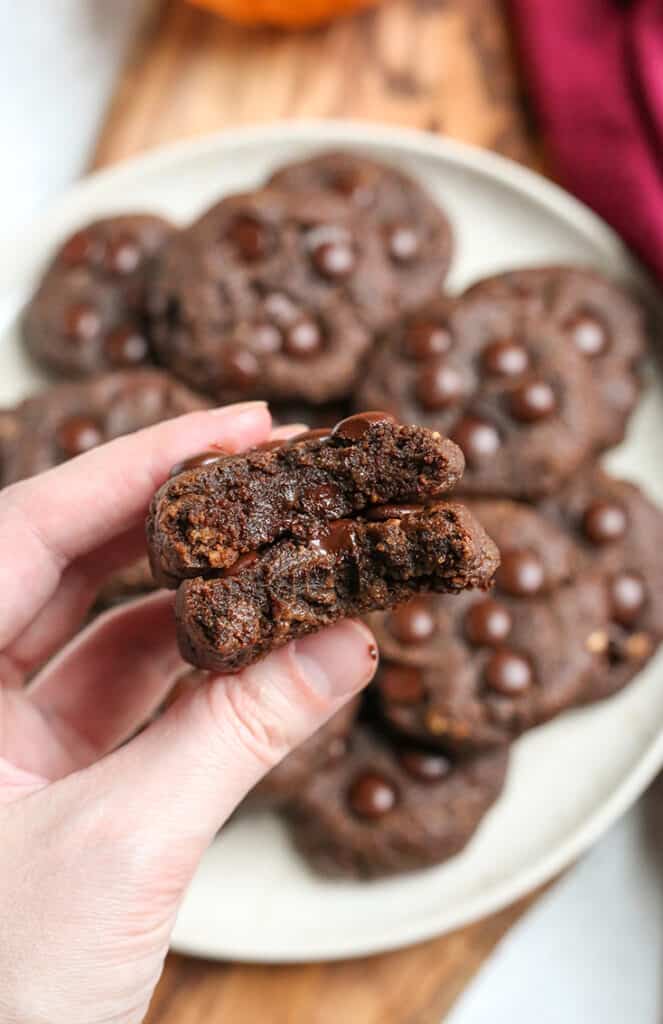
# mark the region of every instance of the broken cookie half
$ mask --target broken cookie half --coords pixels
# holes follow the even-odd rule
[[[354,415],[330,430],[308,432],[287,441],[273,441],[241,455],[208,453],[180,467],[154,498],[147,525],[152,567],[158,582],[178,588],[176,607],[180,645],[184,657],[197,667],[231,672],[246,666],[288,642],[344,618],[391,607],[420,592],[457,592],[473,587],[488,588],[500,560],[495,546],[469,510],[444,499],[463,474],[463,456],[452,442],[425,428],[399,425],[387,414],[373,412]]]

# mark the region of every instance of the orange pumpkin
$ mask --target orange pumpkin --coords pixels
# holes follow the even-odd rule
[[[269,24],[287,27],[304,27],[324,22],[341,15],[346,14],[375,5],[380,0],[189,0],[189,2],[201,7],[209,8],[232,20],[246,24]]]

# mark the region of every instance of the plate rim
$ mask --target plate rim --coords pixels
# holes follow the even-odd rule
[[[422,158],[466,168],[492,179],[544,208],[598,248],[622,262],[649,291],[652,281],[612,228],[579,200],[537,172],[496,153],[471,144],[418,129],[360,120],[307,118],[253,123],[167,144],[86,175],[37,212],[29,228],[12,235],[26,245],[45,222],[67,216],[68,209],[96,191],[188,161],[242,148],[288,142],[322,148],[341,146],[388,148],[415,161]],[[663,729],[650,743],[631,772],[599,807],[559,844],[522,871],[469,900],[451,914],[443,911],[444,925],[436,924],[440,911],[411,923],[404,919],[396,933],[374,938],[370,941],[334,939],[328,950],[320,939],[312,956],[302,956],[300,952],[274,954],[265,951],[244,949],[235,942],[231,948],[178,937],[176,924],[171,949],[188,955],[262,963],[294,963],[355,958],[399,949],[452,931],[501,910],[553,878],[582,854],[635,802],[663,766]],[[0,241],[0,253],[12,245],[12,237]],[[0,275],[7,283],[12,270]]]

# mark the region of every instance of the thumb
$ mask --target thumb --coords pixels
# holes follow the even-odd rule
[[[191,870],[219,828],[259,779],[295,747],[302,743],[373,677],[377,663],[377,649],[370,631],[360,623],[348,620],[297,641],[237,675],[213,677],[173,703],[166,713],[130,743],[84,772],[97,791],[106,789],[109,802],[121,808],[125,822],[135,822],[142,840],[156,843],[155,856],[174,845],[187,852]]]

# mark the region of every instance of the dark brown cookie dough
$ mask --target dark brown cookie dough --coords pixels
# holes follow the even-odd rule
[[[100,375],[82,381],[58,384],[26,400],[10,412],[0,414],[0,486],[4,486],[46,470],[101,443],[185,413],[206,407],[206,402],[167,374],[157,370],[138,369]],[[113,575],[101,591],[96,607],[105,607],[153,589],[154,583],[147,559],[143,560]]]
[[[393,606],[422,591],[456,593],[472,587],[488,588],[498,562],[497,550],[474,518],[461,506],[443,503],[426,507],[375,506],[363,516],[331,522],[320,519],[307,538],[281,540],[246,555],[219,575],[184,580],[177,591],[176,610],[180,648],[183,657],[196,667],[230,672],[244,667],[291,641],[342,619]]]
[[[393,744],[385,737],[361,725],[353,730],[349,752],[325,771],[318,771],[286,810],[296,847],[316,870],[326,875],[374,878],[440,863],[460,851],[474,834],[481,821],[502,790],[509,760],[506,748],[461,761],[423,748]]]
[[[554,491],[596,447],[598,438],[596,393],[587,362],[552,323],[527,321],[519,303],[494,296],[491,290],[476,287],[455,300],[443,299],[398,323],[378,343],[366,365],[356,397],[358,405],[374,404],[393,413],[404,422],[418,422],[453,438],[463,450],[468,464],[462,483],[463,494],[534,498]]]
[[[297,796],[317,773],[331,767],[347,754],[351,733],[359,711],[360,699],[356,698],[347,704],[322,726],[315,734],[293,751],[278,765],[269,772],[248,795],[241,808],[248,810],[280,808]]]
[[[320,193],[295,194],[267,190],[224,198],[168,247],[150,291],[149,308],[155,349],[160,361],[197,388],[210,392],[219,400],[259,397],[277,401],[303,400],[318,404],[346,396],[354,385],[360,364],[370,344],[370,329],[389,320],[396,310],[396,298],[377,237],[370,225],[358,221],[351,208],[339,199]]]
[[[280,168],[270,180],[270,186],[285,190],[299,192],[314,189],[343,198],[350,203],[359,215],[370,220],[377,228],[389,268],[397,283],[400,311],[410,310],[439,295],[451,261],[453,241],[450,223],[440,207],[418,182],[396,168],[351,152],[327,152]]]
[[[457,484],[463,470],[463,458],[456,445],[425,429],[400,426],[383,413],[362,413],[342,421],[330,431],[308,432],[288,441],[272,441],[239,456],[216,455],[209,464],[199,465],[197,457],[175,470],[175,476],[156,493],[147,526],[154,574],[165,583],[230,567],[238,557],[284,536],[305,540],[325,522],[344,518],[378,504],[413,501],[419,504],[439,498]]]
[[[475,751],[507,741],[575,705],[593,673],[601,666],[602,635],[609,615],[602,577],[582,571],[579,553],[569,537],[530,508],[506,501],[472,503],[470,507],[500,546],[502,561],[491,595],[464,594],[455,599],[425,595],[385,615],[375,615],[369,619],[381,651],[381,666],[372,689],[379,714],[394,730],[416,740],[459,752]]]
[[[145,312],[145,289],[156,259],[175,229],[161,218],[144,213],[106,218],[86,225],[64,242],[46,271],[23,316],[23,340],[33,357],[47,368],[70,375],[86,375],[109,369],[134,367],[152,361]]]
[[[618,444],[623,438],[628,417],[636,404],[640,392],[639,366],[647,346],[645,312],[633,294],[597,271],[581,267],[546,266],[538,268],[514,270],[480,282],[471,292],[482,291],[500,301],[518,304],[529,323],[548,322],[555,325],[587,362],[598,397],[598,449]]]
[[[582,699],[589,702],[607,697],[623,688],[654,654],[663,636],[663,513],[633,484],[613,478],[598,468],[588,467],[559,493],[541,506],[541,511],[554,522],[563,526],[581,547],[588,567],[601,574],[609,609],[609,622],[595,644],[603,656],[585,688]]]

